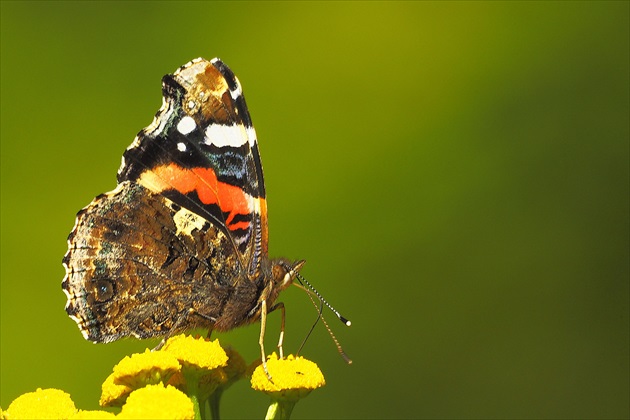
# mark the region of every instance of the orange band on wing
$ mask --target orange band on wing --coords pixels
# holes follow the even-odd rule
[[[226,222],[229,230],[244,229],[249,228],[249,222],[239,221],[233,224],[231,222],[237,214],[247,215],[252,212],[247,195],[241,188],[218,180],[213,168],[197,168],[187,169],[172,163],[171,164],[158,166],[150,170],[143,172],[137,182],[154,192],[160,193],[164,191],[173,189],[183,194],[196,192],[201,202],[208,205],[217,204],[223,212],[230,213]]]

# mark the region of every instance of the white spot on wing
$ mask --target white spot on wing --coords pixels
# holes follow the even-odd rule
[[[189,116],[184,116],[177,125],[177,129],[181,134],[186,135],[195,130],[196,126],[196,124],[193,118]]]
[[[242,89],[240,84],[238,80],[236,80],[236,87],[234,90],[230,90],[230,94],[233,100],[235,100],[240,96],[242,95]]]
[[[254,148],[252,147],[256,144],[257,140],[255,131],[253,127],[247,127],[246,130],[247,135],[250,146],[250,147]]]
[[[181,152],[185,152],[187,149],[186,144],[182,142],[178,142],[180,143],[177,143],[177,149]]]
[[[239,147],[248,142],[248,133],[243,125],[229,125],[211,124],[206,129],[204,143],[210,145],[214,145],[218,147],[223,147],[227,146],[232,147]]]
[[[203,218],[187,210],[182,208],[173,215],[173,220],[177,228],[176,235],[184,234],[192,237],[192,232],[195,228],[201,230],[206,222]]]

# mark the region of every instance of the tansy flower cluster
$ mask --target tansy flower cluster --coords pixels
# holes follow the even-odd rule
[[[265,418],[270,419],[289,418],[295,403],[313,390],[326,384],[324,378],[316,364],[301,357],[290,356],[285,359],[279,359],[274,352],[267,361],[267,367],[271,381],[259,361],[250,368],[241,356],[229,347],[222,348],[218,340],[213,341],[184,335],[169,338],[161,350],[134,354],[126,357],[118,363],[103,384],[99,403],[103,407],[120,407],[118,414],[107,411],[91,411],[77,409],[69,394],[57,389],[41,389],[21,395],[13,401],[5,411],[0,411],[0,418],[9,420],[30,419],[199,419],[220,417],[219,406],[221,395],[236,381],[251,375],[252,389],[268,394],[272,399]]]

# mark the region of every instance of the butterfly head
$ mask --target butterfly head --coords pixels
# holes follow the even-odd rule
[[[282,259],[276,259],[271,262],[271,271],[274,284],[274,289],[279,292],[289,287],[295,279],[297,274],[306,262],[305,260],[300,260],[294,263],[290,263],[288,260]]]
[[[306,262],[302,260],[293,263],[283,258],[278,259],[269,260],[270,266],[270,270],[265,272],[268,273],[264,278],[265,283],[265,287],[259,298],[258,304],[260,304],[264,299],[270,307],[274,303],[281,291],[289,287],[297,277],[299,271]]]

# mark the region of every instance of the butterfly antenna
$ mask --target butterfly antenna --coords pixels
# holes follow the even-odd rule
[[[304,284],[316,295],[318,299],[332,311],[339,319],[342,322],[347,326],[351,326],[351,321],[342,316],[339,312],[330,305],[319,293],[305,278],[298,273],[296,273],[296,277],[300,283]]]
[[[342,358],[344,359],[347,364],[352,364],[352,360],[348,356],[343,350],[339,342],[328,325],[323,315],[321,315],[321,319],[337,348],[338,351]]]
[[[318,316],[315,322],[302,342],[296,354],[300,352],[313,331],[316,325],[319,321],[321,319],[333,341],[339,353],[348,364],[352,364],[352,361],[343,350],[339,342],[326,321],[323,315],[323,306],[325,305],[347,326],[351,326],[351,321],[344,317],[328,303],[310,283],[302,276],[296,271],[296,277],[300,284],[293,284],[306,292],[314,306],[318,309]],[[316,296],[320,303],[319,308],[312,295]],[[308,287],[308,288],[304,286],[305,283]]]
[[[323,308],[323,304],[320,300],[320,305],[318,311],[318,316],[300,345],[296,353],[296,357],[301,352],[308,339],[319,321],[322,317]],[[309,298],[317,309],[317,305],[311,295],[312,292],[302,286],[297,286],[306,292]]]
[[[300,346],[298,352],[295,354],[299,354],[316,325],[320,318],[332,339],[341,357],[345,360],[347,364],[352,364],[352,361],[344,351],[336,337],[327,323],[323,315],[323,308],[324,302],[320,295],[317,295],[320,301],[320,305],[318,311],[318,316],[315,322],[312,326],[307,335]],[[317,308],[317,304],[312,296],[313,292],[310,290],[302,286],[296,285],[306,291],[309,298],[315,307]]]

